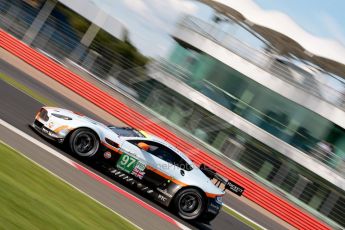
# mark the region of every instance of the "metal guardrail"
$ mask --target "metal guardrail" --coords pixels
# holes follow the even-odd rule
[[[316,77],[305,75],[303,72],[297,71],[275,60],[275,57],[264,52],[253,48],[239,40],[232,34],[221,30],[215,26],[192,16],[185,16],[179,23],[178,25],[198,33],[203,36],[217,43],[235,53],[250,62],[262,69],[287,82],[312,94],[317,97],[330,103],[343,110],[345,110],[345,93],[338,90],[327,85],[322,82],[318,81]],[[303,79],[297,81],[293,76],[293,74],[297,75]],[[340,84],[342,84],[345,90],[345,84],[334,78]],[[327,97],[324,96],[325,92],[327,93]]]

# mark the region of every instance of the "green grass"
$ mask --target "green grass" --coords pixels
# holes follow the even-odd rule
[[[1,80],[10,85],[21,91],[30,96],[44,105],[51,106],[55,106],[58,104],[46,98],[37,92],[31,89],[25,85],[17,81],[11,77],[6,75],[2,73],[0,73],[0,80]]]
[[[125,220],[59,179],[47,171],[30,161],[11,148],[0,142],[0,229],[85,229],[136,229],[135,226]]]
[[[234,217],[240,221],[244,223],[248,226],[255,230],[263,230],[263,228],[262,228],[251,221],[243,217],[234,211],[230,209],[225,206],[222,207],[223,211],[224,211],[228,214]]]

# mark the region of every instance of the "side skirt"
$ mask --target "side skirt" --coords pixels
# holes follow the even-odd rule
[[[151,198],[152,198],[159,203],[166,207],[169,207],[174,195],[168,192],[172,190],[168,188],[170,187],[175,187],[174,184],[170,184],[167,186],[162,185],[157,188],[155,188],[149,185],[145,184],[145,182],[138,179],[116,168],[112,167],[107,167],[107,166],[103,164],[99,165],[101,166],[102,170],[104,170],[106,174],[123,184],[128,186],[138,191],[142,194]]]

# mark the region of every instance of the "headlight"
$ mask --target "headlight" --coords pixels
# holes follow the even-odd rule
[[[73,119],[67,116],[55,113],[52,113],[51,115],[58,118],[66,120],[71,120]]]

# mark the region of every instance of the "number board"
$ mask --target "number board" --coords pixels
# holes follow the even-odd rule
[[[130,174],[133,170],[136,165],[137,165],[138,161],[138,160],[133,157],[130,156],[124,153],[125,154],[122,154],[120,158],[117,162],[117,168],[118,168],[125,172]]]

